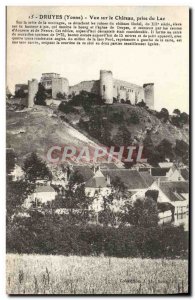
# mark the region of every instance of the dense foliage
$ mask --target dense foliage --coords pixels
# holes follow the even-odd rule
[[[154,227],[146,228],[136,226],[126,227],[122,226],[118,228],[105,226],[85,224],[77,226],[69,223],[66,216],[63,217],[47,215],[43,215],[35,211],[29,218],[20,218],[13,223],[9,223],[7,229],[7,252],[16,253],[32,253],[47,254],[70,255],[97,255],[104,254],[105,256],[126,257],[149,257],[154,258],[163,257],[174,258],[187,256],[188,240],[188,234],[180,227],[166,226],[162,227],[158,226]]]

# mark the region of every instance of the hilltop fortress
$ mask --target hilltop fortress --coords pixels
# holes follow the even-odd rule
[[[73,94],[78,94],[82,91],[90,92],[100,96],[103,101],[107,104],[112,104],[115,98],[119,102],[123,102],[130,101],[133,105],[143,100],[149,108],[153,109],[154,105],[154,83],[146,83],[142,86],[132,83],[120,80],[113,78],[113,75],[111,71],[104,70],[100,70],[100,80],[83,81],[73,86],[69,86],[69,82],[67,78],[62,77],[57,73],[43,73],[40,82],[45,88],[47,90],[51,90],[52,98],[57,100],[57,94],[60,93],[68,95]],[[38,90],[38,82],[36,79],[28,80],[28,102],[27,106],[31,108],[34,104],[35,96]]]

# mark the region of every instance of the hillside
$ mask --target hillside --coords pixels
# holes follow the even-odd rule
[[[79,147],[88,145],[95,146],[95,143],[79,132],[67,123],[62,121],[59,116],[56,115],[51,108],[46,107],[42,106],[36,106],[32,109],[27,109],[23,111],[7,111],[7,147],[14,148],[19,160],[23,160],[24,157],[33,151],[35,151],[44,157],[49,147],[56,145],[73,145]]]
[[[82,119],[84,121],[83,123],[89,124],[91,116],[95,116],[101,120],[108,122],[112,139],[117,133],[118,129],[121,125],[126,127],[131,134],[132,138],[141,143],[146,136],[147,132],[149,132],[152,139],[154,145],[158,145],[163,139],[168,139],[174,146],[176,140],[182,140],[189,144],[189,125],[184,125],[183,128],[179,128],[173,125],[168,121],[165,123],[155,116],[155,112],[147,110],[141,107],[124,104],[115,104],[111,106],[104,105],[102,106],[95,106],[88,114],[84,109],[80,107],[74,107],[78,113],[70,113],[66,114],[66,119],[73,125],[85,133],[84,127],[78,121]],[[132,115],[138,118],[132,120]]]
[[[89,130],[85,130],[83,124],[87,124],[91,126],[91,116],[95,116],[99,120],[106,120],[108,124],[108,134],[113,138],[117,135],[118,129],[122,124],[127,128],[130,133],[131,139],[141,143],[149,131],[154,145],[158,145],[163,139],[168,139],[174,145],[176,139],[189,143],[189,129],[187,125],[180,129],[172,125],[170,122],[164,123],[160,120],[152,113],[144,108],[123,104],[115,104],[111,106],[101,105],[103,106],[94,106],[90,112],[86,112],[82,107],[74,107],[74,112],[65,114],[49,107],[40,106],[36,106],[32,109],[26,109],[22,111],[7,111],[7,147],[13,147],[18,156],[22,161],[25,156],[33,151],[38,152],[43,158],[49,147],[56,145],[73,145],[79,147],[89,145],[94,146],[103,142],[99,138],[98,133],[95,137],[96,129],[91,136]],[[132,122],[132,114],[137,116],[138,120]]]

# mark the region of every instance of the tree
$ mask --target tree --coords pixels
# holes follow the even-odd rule
[[[125,202],[130,195],[125,185],[121,180],[120,178],[116,176],[112,181],[111,187],[111,191],[109,195],[103,196],[102,200],[103,200],[103,208],[98,217],[99,222],[106,226],[111,225],[113,226],[117,224],[117,221],[120,217],[120,212],[116,212],[116,208],[120,210],[120,208],[115,206],[121,205],[120,200],[121,202],[121,200]]]
[[[181,140],[176,140],[175,150],[175,154],[179,157],[180,157],[182,161],[184,164],[188,164],[189,160],[189,146],[185,141]]]
[[[68,185],[63,190],[60,196],[59,194],[56,199],[54,204],[55,208],[64,208],[68,209],[71,222],[75,223],[79,221],[84,222],[88,221],[88,209],[92,199],[85,194],[85,186],[83,176],[76,171],[70,175]]]
[[[6,201],[7,215],[8,219],[16,212],[21,210],[21,206],[26,198],[34,191],[35,185],[30,183],[26,181],[21,180],[19,181],[8,181],[6,185]]]
[[[24,90],[25,89],[21,88],[15,92],[15,97],[20,98],[24,98],[28,95],[24,92]]]
[[[16,156],[15,152],[10,149],[11,150],[7,150],[6,157],[6,174],[9,175],[10,175],[10,173],[14,170],[16,158]]]
[[[72,106],[70,103],[71,102],[67,102],[63,101],[59,104],[58,109],[59,110],[66,114],[72,113],[76,114],[74,113],[77,113],[76,109],[73,107]]]
[[[117,134],[113,137],[113,143],[117,146],[128,146],[130,145],[132,141],[131,136],[131,134],[125,125],[120,125],[122,126],[119,126]]]
[[[58,98],[56,99],[65,100],[67,97],[65,93],[58,92],[56,96]]]
[[[156,148],[156,149],[160,155],[161,159],[161,161],[165,161],[166,158],[170,158],[168,159],[173,160],[174,156],[173,146],[171,142],[169,140],[165,139],[163,139]]]
[[[157,190],[147,190],[145,194],[145,198],[146,197],[153,199],[157,204],[157,200],[159,195],[159,191]]]
[[[189,115],[186,113],[184,112],[180,114],[180,119],[183,124],[185,124],[189,123]]]
[[[138,113],[137,115],[136,111],[132,111],[130,114],[130,117],[127,121],[127,122],[128,125],[133,124],[139,124],[140,120],[139,119]]]
[[[166,108],[162,108],[160,112],[158,114],[159,119],[160,119],[164,122],[166,123],[169,119],[169,113],[167,109]]]
[[[8,85],[6,88],[6,95],[7,99],[10,99],[12,95],[12,93],[10,91]]]
[[[150,133],[147,133],[147,134],[144,140],[143,141],[144,148],[143,149],[144,157],[147,158],[148,162],[149,163],[153,166],[159,165],[158,164],[161,160],[162,162],[162,158],[160,154],[156,148],[154,146],[151,137]]]
[[[143,197],[145,198],[138,198],[134,203],[132,202],[126,204],[124,209],[123,218],[123,222],[126,222],[132,225],[145,228],[150,227],[154,227],[158,225],[158,214],[157,203],[153,199],[148,197]]]
[[[37,182],[35,181],[39,179],[44,180],[50,180],[52,179],[52,175],[46,164],[43,160],[39,158],[35,152],[34,152],[28,157],[27,157],[24,163],[23,170],[25,173],[25,177],[27,181],[32,182]]]
[[[173,112],[174,114],[179,115],[181,114],[180,110],[178,109],[174,109]]]
[[[136,104],[136,106],[141,107],[146,107],[146,104],[143,99],[141,101]]]
[[[47,97],[46,94],[46,90],[44,86],[40,83],[39,82],[38,89],[38,90],[35,97],[35,104],[38,105],[46,106],[46,102],[45,101]]]
[[[189,115],[187,113],[183,112],[181,113],[179,110],[175,109],[174,111],[176,115],[171,117],[171,121],[173,125],[179,128],[182,128],[184,124],[188,124],[189,122]]]

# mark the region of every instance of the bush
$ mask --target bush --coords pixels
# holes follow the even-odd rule
[[[127,100],[126,103],[127,104],[131,105],[131,101],[129,100]]]
[[[58,92],[56,96],[57,99],[61,100],[65,100],[67,97],[65,93]]]
[[[161,226],[146,228],[141,228],[134,226],[128,227],[122,226],[118,228],[105,226],[84,224],[76,225],[70,223],[67,216],[60,217],[55,215],[43,215],[35,211],[30,218],[15,218],[7,227],[7,252],[16,253],[32,253],[47,254],[70,255],[98,255],[103,254],[107,256],[124,257],[144,257],[159,258],[166,257],[170,258],[181,257],[187,257],[188,241],[188,234],[184,231],[182,227],[174,227],[170,225],[162,227]]]
[[[167,109],[166,108],[162,108],[160,112],[158,114],[157,112],[157,117],[165,123],[169,120],[169,113]]]
[[[122,112],[114,112],[110,117],[110,122],[113,123],[120,124],[124,121],[124,117]]]
[[[46,91],[45,87],[40,83],[39,82],[38,89],[38,90],[35,97],[35,104],[38,105],[46,106],[46,97],[47,99]]]
[[[143,100],[142,98],[142,101],[137,103],[136,106],[141,107],[146,107],[146,104]]]
[[[62,101],[58,107],[59,110],[66,114],[72,113],[75,114],[77,113],[77,110],[73,107],[71,106],[69,102],[67,103],[64,101]]]
[[[138,114],[134,111],[133,110],[130,114],[130,116],[128,120],[127,119],[127,123],[128,125],[133,124],[139,124],[139,118]]]

